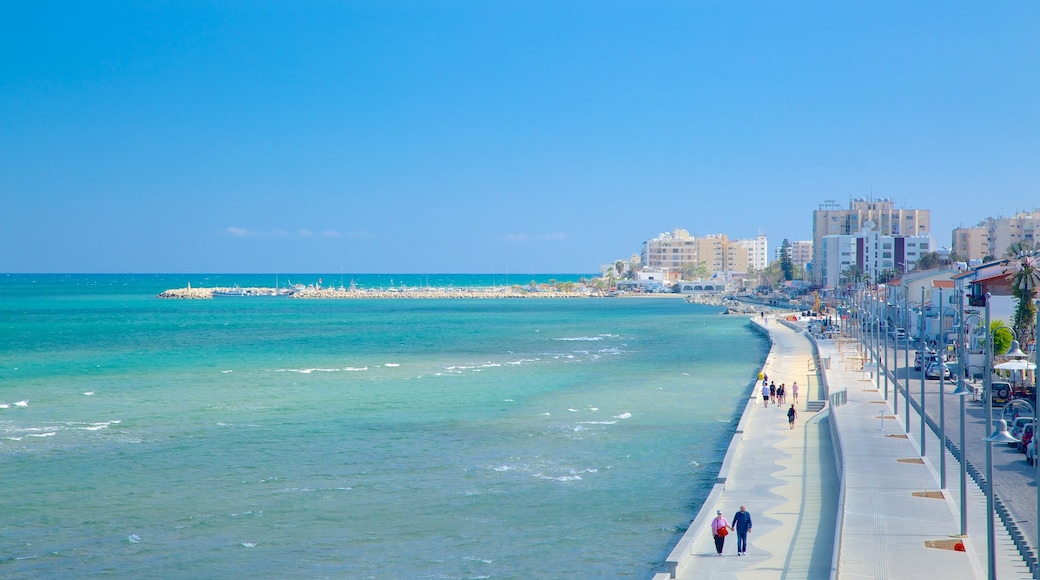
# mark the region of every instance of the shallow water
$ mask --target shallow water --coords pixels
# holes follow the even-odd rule
[[[139,276],[0,276],[0,403],[0,455],[6,484],[0,507],[0,575],[11,577],[94,575],[140,577],[522,578],[547,577],[648,578],[659,566],[709,490],[768,344],[741,319],[674,299],[448,300],[296,300],[280,298],[226,298],[207,301],[162,301],[153,296],[185,277]]]

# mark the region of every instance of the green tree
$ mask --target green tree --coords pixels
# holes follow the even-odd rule
[[[1014,335],[1011,329],[1001,320],[991,321],[990,327],[995,355],[1000,355],[1006,353],[1010,348],[1012,340],[1014,340]]]
[[[1037,260],[1037,252],[1033,246],[1024,242],[1019,242],[1009,247],[1005,254],[1009,261],[1005,274],[1012,286],[1012,294],[1017,301],[1012,328],[1016,337],[1023,346],[1032,341],[1035,328],[1036,307],[1033,301],[1040,283],[1040,264]]]
[[[923,271],[938,268],[940,264],[938,252],[925,252],[920,255],[915,265],[914,270],[917,271]]]
[[[886,284],[894,278],[895,278],[895,272],[890,269],[883,269],[878,275],[876,282],[880,284]]]
[[[790,281],[794,279],[794,269],[791,257],[791,249],[789,240],[785,238],[782,243],[780,250],[780,269],[783,276],[783,280]]]
[[[680,271],[682,279],[687,280],[693,280],[706,278],[708,276],[708,272],[705,261],[699,261],[696,265],[690,264],[683,266]]]
[[[839,278],[839,282],[846,287],[850,287],[864,280],[864,273],[860,267],[854,264],[844,269]]]

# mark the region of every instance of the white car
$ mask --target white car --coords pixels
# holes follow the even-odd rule
[[[934,380],[940,378],[940,374],[945,379],[952,379],[952,373],[949,366],[936,360],[929,363],[924,372],[926,379]]]

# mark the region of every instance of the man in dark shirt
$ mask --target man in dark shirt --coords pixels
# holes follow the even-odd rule
[[[745,510],[745,506],[740,506],[739,511],[733,516],[732,525],[735,529],[737,534],[737,550],[738,556],[745,555],[747,547],[747,536],[752,528],[752,522],[750,513]]]

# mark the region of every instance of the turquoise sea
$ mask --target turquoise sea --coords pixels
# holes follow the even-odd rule
[[[187,286],[274,285],[275,275],[11,275],[0,275],[0,531],[0,577],[15,578],[102,576],[128,578],[649,578],[659,567],[706,497],[769,344],[745,319],[677,299],[309,300],[255,296],[182,301],[156,299],[163,289]],[[499,276],[343,276],[363,288],[396,285],[456,286],[578,280],[579,275]],[[314,283],[318,276],[281,276],[279,283]],[[324,281],[339,286],[339,274]]]

